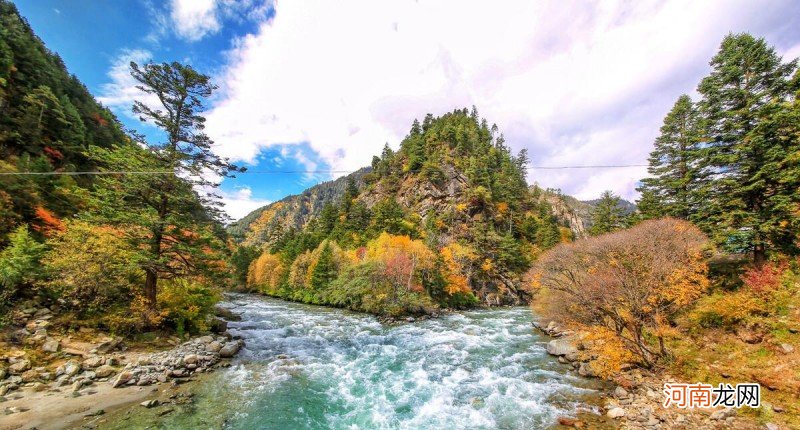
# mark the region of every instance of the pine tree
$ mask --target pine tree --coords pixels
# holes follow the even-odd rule
[[[112,171],[153,171],[162,173],[148,175],[102,176],[98,189],[96,215],[105,223],[123,226],[135,248],[145,251],[142,267],[146,274],[144,297],[150,311],[156,310],[156,300],[159,278],[176,277],[201,273],[212,273],[204,264],[214,259],[211,251],[218,242],[219,221],[222,217],[220,201],[212,191],[199,192],[215,188],[217,184],[205,179],[210,173],[225,177],[240,169],[211,152],[212,141],[204,132],[203,102],[216,88],[205,75],[199,73],[191,67],[177,63],[147,64],[141,67],[131,62],[131,74],[143,92],[156,96],[161,104],[160,108],[150,107],[139,101],[135,102],[133,109],[144,121],[149,121],[163,130],[167,141],[158,144],[147,142],[140,136],[133,135],[139,140],[139,145],[130,144],[112,151],[94,150],[99,159]]]
[[[321,290],[327,287],[331,282],[335,280],[337,275],[335,263],[333,259],[333,252],[329,242],[325,242],[321,251],[320,252],[317,262],[312,271],[310,283],[313,290]]]
[[[648,171],[651,176],[642,180],[642,185],[638,190],[649,199],[658,200],[658,206],[651,205],[645,208],[650,218],[669,216],[685,219],[690,218],[696,209],[693,185],[696,184],[696,169],[700,139],[700,133],[696,108],[688,95],[682,95],[664,119],[660,136],[655,140],[654,149],[650,154]]]
[[[588,232],[594,236],[618,230],[625,227],[626,223],[626,216],[620,204],[620,197],[615,195],[610,191],[605,191],[593,209],[592,214],[592,224]]]
[[[762,39],[746,34],[732,34],[725,37],[718,52],[711,61],[712,71],[699,85],[698,90],[702,97],[699,104],[705,126],[704,130],[707,141],[704,151],[700,201],[705,205],[694,219],[700,226],[713,235],[718,242],[734,250],[752,252],[754,260],[758,263],[765,261],[767,249],[774,246],[760,226],[772,223],[770,210],[766,210],[768,196],[774,193],[773,185],[764,178],[769,176],[776,145],[781,145],[777,137],[759,128],[759,123],[772,114],[771,102],[785,100],[790,96],[790,77],[796,68],[796,62],[782,63],[781,57]]]

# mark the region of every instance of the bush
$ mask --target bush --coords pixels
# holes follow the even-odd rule
[[[10,302],[17,293],[20,287],[32,287],[41,277],[40,260],[46,250],[45,246],[35,241],[29,232],[27,226],[23,225],[17,228],[9,237],[9,245],[0,252],[0,313],[4,314],[6,309]]]
[[[732,327],[742,323],[747,323],[757,319],[786,314],[798,289],[798,276],[788,263],[767,263],[760,267],[750,267],[741,277],[741,286],[735,291],[719,291],[700,300],[690,314],[690,321],[704,327]]]
[[[139,255],[122,237],[121,232],[112,227],[92,225],[81,221],[71,221],[66,224],[65,228],[48,241],[51,249],[42,260],[46,271],[51,279],[46,284],[49,290],[65,300],[67,307],[81,314],[103,312],[119,304],[127,305],[132,301],[135,290],[143,283],[144,274],[138,263]]]
[[[161,281],[159,287],[158,300],[159,308],[166,322],[172,326],[181,337],[185,332],[194,333],[208,330],[207,317],[212,315],[214,306],[222,297],[217,289],[203,285],[195,280],[177,278]]]
[[[676,335],[674,318],[697,300],[708,289],[707,268],[703,255],[708,243],[706,236],[690,223],[673,219],[646,221],[629,229],[568,244],[561,244],[543,254],[530,274],[538,301],[546,315],[565,325],[601,334],[587,346],[600,350],[624,345],[625,351],[615,355],[589,353],[602,361],[617,356],[619,363],[597,363],[596,368],[616,369],[631,357],[644,366],[651,367],[661,359],[669,356],[666,340]]]

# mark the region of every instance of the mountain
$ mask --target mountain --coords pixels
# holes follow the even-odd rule
[[[538,253],[573,236],[567,222],[559,221],[550,202],[531,193],[525,180],[527,157],[525,151],[514,156],[495,126],[490,127],[474,110],[458,109],[437,118],[428,114],[422,122],[415,120],[397,152],[386,146],[380,155],[374,157],[371,166],[355,173],[314,187],[257,210],[230,226],[228,231],[246,247],[257,247],[262,253],[250,268],[250,287],[281,297],[321,304],[339,303],[342,296],[326,291],[352,265],[364,268],[373,263],[386,271],[383,278],[391,278],[399,266],[407,265],[404,285],[395,284],[389,291],[395,296],[399,290],[412,291],[420,302],[443,306],[460,306],[476,300],[490,305],[523,303],[529,298],[522,286],[522,276]],[[322,275],[329,283],[311,289],[315,268],[331,248],[338,254],[336,268]],[[362,310],[365,305],[361,301],[352,307]],[[402,249],[399,255],[394,255],[394,249]]]

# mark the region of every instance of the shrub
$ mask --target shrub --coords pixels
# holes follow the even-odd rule
[[[530,273],[535,292],[539,292],[539,303],[547,315],[565,325],[597,331],[603,329],[599,342],[588,342],[589,347],[604,348],[624,345],[625,351],[616,355],[624,360],[632,356],[642,365],[650,367],[669,354],[665,340],[676,335],[675,318],[699,298],[708,289],[707,268],[703,255],[708,243],[706,236],[690,223],[673,219],[663,219],[644,222],[630,229],[567,244],[561,244],[543,254]],[[602,361],[604,354],[592,354]]]
[[[185,332],[194,333],[207,330],[207,317],[212,314],[214,305],[221,299],[219,291],[215,288],[206,286],[195,280],[179,278],[161,281],[158,296],[159,308],[167,323],[171,325],[181,337]]]
[[[46,249],[45,245],[36,242],[30,234],[26,225],[22,225],[12,232],[9,238],[9,245],[0,252],[0,314],[4,312],[10,301],[18,291],[20,287],[30,287],[41,278],[40,260]]]
[[[691,321],[704,327],[731,327],[741,323],[746,323],[759,318],[785,314],[798,290],[798,278],[795,271],[785,262],[779,263],[768,263],[758,267],[750,267],[741,277],[741,286],[735,291],[719,291],[700,300],[689,316]]]
[[[66,222],[64,229],[58,232],[49,242],[50,250],[43,259],[44,267],[50,278],[46,285],[56,296],[64,298],[68,307],[82,314],[103,311],[117,304],[129,304],[133,298],[134,292],[143,282],[144,274],[139,265],[139,255],[123,238],[119,230],[106,226],[96,226],[78,220]]]

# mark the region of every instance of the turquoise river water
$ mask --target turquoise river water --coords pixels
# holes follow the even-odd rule
[[[179,409],[160,419],[154,428],[175,429],[215,428],[243,429],[531,429],[552,427],[560,416],[573,416],[597,398],[597,382],[580,377],[545,352],[547,338],[534,331],[531,324],[533,316],[528,308],[508,308],[452,313],[439,318],[400,324],[383,324],[373,316],[252,296],[230,296],[224,305],[242,316],[242,321],[229,323],[229,332],[245,339],[246,345],[229,368],[220,370],[197,382],[195,401],[191,407]]]

